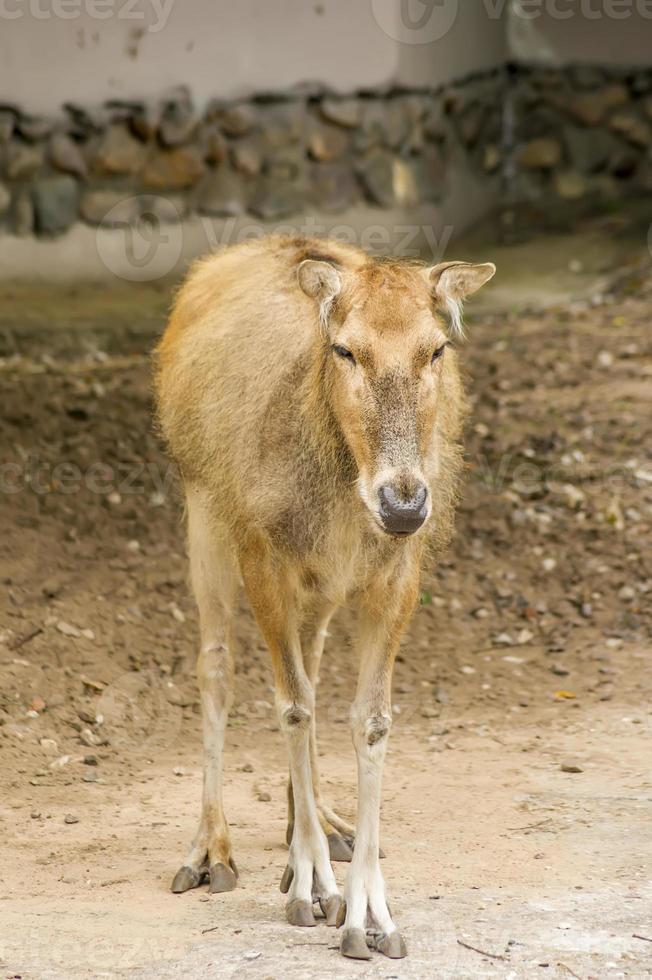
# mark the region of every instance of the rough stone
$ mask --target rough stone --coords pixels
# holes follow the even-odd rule
[[[408,165],[413,175],[419,200],[426,201],[437,201],[442,198],[445,187],[444,183],[446,172],[445,164],[441,154],[437,148],[433,146],[425,149],[423,153],[409,161]]]
[[[617,142],[614,136],[603,128],[589,128],[573,126],[566,126],[564,130],[564,139],[572,165],[578,171],[589,174],[598,172],[606,168],[613,153],[617,146]]]
[[[55,132],[50,139],[49,152],[50,160],[56,169],[82,178],[86,176],[88,170],[86,161],[78,143],[71,139],[67,134],[60,132]]]
[[[134,224],[138,213],[136,196],[121,191],[106,189],[88,190],[82,195],[80,205],[80,214],[85,221],[94,225],[103,224],[110,227]]]
[[[42,179],[36,182],[32,189],[32,198],[34,206],[36,229],[41,234],[58,234],[63,232],[73,224],[78,214],[79,190],[77,182],[70,176],[57,176]]]
[[[199,144],[203,157],[209,164],[218,165],[226,161],[228,156],[228,145],[226,139],[215,124],[210,124],[202,127],[199,134]]]
[[[53,122],[46,118],[38,116],[24,115],[20,114],[16,123],[16,129],[23,138],[29,142],[35,143],[47,138],[50,134],[52,130]]]
[[[258,141],[252,139],[246,138],[236,142],[231,148],[230,155],[232,164],[235,170],[248,176],[256,176],[261,172],[263,165],[263,155]]]
[[[589,184],[586,178],[580,173],[576,171],[570,170],[557,173],[554,176],[554,185],[557,195],[564,200],[575,200],[584,196],[589,189]]]
[[[103,108],[92,110],[74,103],[65,103],[64,107],[70,118],[72,124],[71,135],[76,135],[82,138],[86,138],[103,133],[109,122],[107,111]]]
[[[188,93],[184,91],[178,97],[170,99],[165,106],[159,128],[159,138],[165,146],[172,147],[184,144],[191,140],[199,124],[199,119],[192,107]]]
[[[137,199],[137,204],[140,220],[147,219],[163,224],[177,224],[188,214],[188,206],[186,201],[181,195],[164,195],[140,195]]]
[[[145,144],[136,138],[127,130],[126,126],[120,123],[113,123],[107,130],[101,140],[96,152],[94,163],[94,170],[101,175],[132,175],[140,172],[145,162],[147,151]]]
[[[284,148],[275,152],[267,158],[266,173],[269,177],[284,181],[301,179],[305,177],[307,164],[306,155],[302,146],[296,145],[289,145]]]
[[[599,89],[603,85],[604,79],[603,74],[599,69],[588,66],[575,66],[573,70],[573,78],[574,82],[578,87],[586,89],[595,90]]]
[[[518,155],[518,164],[528,169],[552,169],[561,161],[562,149],[560,143],[552,138],[541,137],[530,141],[521,150]]]
[[[34,176],[42,167],[44,160],[43,147],[35,145],[31,145],[16,141],[12,141],[8,146],[5,159],[5,175],[12,180],[23,180]]]
[[[367,194],[372,201],[380,206],[389,207],[395,205],[394,182],[394,155],[384,150],[373,150],[360,164],[360,175]]]
[[[332,126],[321,126],[312,131],[309,138],[308,145],[310,154],[313,159],[320,162],[332,162],[341,158],[347,151],[349,144],[348,136],[339,128]]]
[[[9,190],[4,184],[0,183],[0,217],[5,215],[9,208],[11,200],[11,195]]]
[[[265,113],[262,135],[266,145],[271,150],[280,150],[291,144],[296,144],[303,141],[308,125],[308,114],[305,104],[298,102],[289,102],[289,103],[268,108]]]
[[[404,205],[417,203],[419,196],[417,182],[412,169],[405,161],[384,150],[375,150],[360,164],[360,175],[368,196],[372,202],[384,207],[392,207],[399,204]]]
[[[34,210],[32,202],[27,193],[20,193],[14,203],[11,216],[11,225],[13,233],[17,236],[24,237],[32,234],[34,229]]]
[[[312,200],[315,206],[328,212],[340,212],[352,205],[360,197],[360,188],[349,166],[342,164],[320,164],[314,164],[311,173]]]
[[[435,141],[443,141],[447,136],[449,129],[449,124],[444,114],[442,106],[437,103],[427,111],[423,121],[423,131],[426,138]]]
[[[163,113],[163,108],[160,102],[152,100],[144,103],[133,112],[130,119],[130,125],[133,132],[141,139],[146,141],[150,141],[156,138],[160,126]]]
[[[306,196],[304,189],[300,183],[292,182],[282,183],[272,179],[265,179],[260,183],[252,197],[250,204],[250,210],[263,220],[273,220],[288,217],[300,211],[305,204]]]
[[[6,110],[0,110],[0,144],[7,143],[11,138],[13,134],[15,125],[15,115],[13,112]]]
[[[247,209],[247,189],[244,181],[240,178],[230,169],[226,167],[221,167],[209,174],[203,179],[197,191],[196,206],[201,213],[212,216],[232,216],[236,217],[245,213]]]
[[[254,128],[256,121],[256,114],[250,105],[242,104],[229,106],[218,103],[211,103],[207,109],[206,118],[217,123],[223,133],[231,137],[241,137],[248,134]]]
[[[478,140],[486,119],[487,113],[487,109],[479,105],[475,105],[466,110],[460,118],[459,125],[459,130],[462,141],[468,147],[474,146]]]
[[[201,178],[205,171],[205,167],[199,150],[193,146],[155,151],[148,159],[142,174],[142,181],[145,186],[157,189],[182,189],[193,186]]]
[[[499,148],[494,144],[487,144],[484,149],[483,160],[483,169],[488,173],[494,173],[499,167],[502,161],[502,155]]]
[[[362,117],[362,112],[360,102],[356,99],[324,99],[320,105],[320,112],[322,116],[326,121],[348,129],[354,129],[359,125]]]
[[[567,103],[563,98],[559,106],[567,106],[569,112],[581,123],[588,126],[599,125],[611,109],[621,106],[629,100],[627,90],[622,84],[613,84],[595,92],[587,92],[578,94],[572,97]]]
[[[633,114],[625,113],[616,113],[609,121],[610,128],[616,133],[635,146],[644,147],[648,146],[652,141],[652,129],[649,123],[645,120]]]
[[[413,121],[405,110],[404,101],[397,99],[392,99],[381,107],[382,125],[385,145],[391,149],[400,149],[409,138],[412,129]]]

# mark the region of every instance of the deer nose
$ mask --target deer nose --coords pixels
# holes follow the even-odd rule
[[[396,536],[407,536],[418,530],[425,521],[428,511],[428,488],[422,484],[418,484],[413,494],[409,499],[405,499],[397,494],[391,485],[382,486],[379,491],[380,505],[380,516],[385,530]]]

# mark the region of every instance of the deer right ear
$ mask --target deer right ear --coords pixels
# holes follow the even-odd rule
[[[319,305],[319,315],[322,326],[326,328],[333,300],[340,294],[342,287],[341,276],[335,267],[328,262],[312,260],[305,260],[298,266],[297,275],[299,284],[304,292],[312,298],[316,299]]]

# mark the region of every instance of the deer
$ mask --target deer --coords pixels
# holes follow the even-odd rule
[[[289,759],[288,863],[280,881],[290,925],[314,927],[318,905],[327,926],[341,927],[340,953],[354,959],[370,959],[374,950],[394,959],[406,956],[406,944],[391,915],[379,861],[381,781],[392,719],[391,688],[394,659],[420,593],[420,573],[426,554],[436,558],[449,542],[464,464],[461,435],[467,408],[454,340],[462,334],[462,303],[496,273],[493,263],[441,262],[431,267],[415,261],[372,257],[356,246],[326,239],[271,235],[228,247],[194,262],[176,297],[167,326],[156,349],[155,388],[160,429],[178,466],[185,497],[190,581],[198,609],[200,640],[197,668],[203,731],[203,788],[199,827],[171,887],[180,894],[208,880],[211,894],[235,889],[239,877],[223,807],[223,750],[234,679],[234,606],[241,584],[271,657],[276,708]],[[359,669],[349,720],[357,762],[358,803],[355,828],[323,800],[319,782],[315,714],[316,686],[329,620],[342,605],[352,609]],[[350,862],[342,895],[330,861]]]

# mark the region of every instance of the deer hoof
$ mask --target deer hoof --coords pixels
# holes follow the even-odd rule
[[[210,879],[209,892],[212,894],[226,892],[233,890],[236,886],[237,882],[237,875],[232,867],[228,867],[222,863],[214,864],[210,869]]]
[[[326,925],[330,927],[336,927],[340,914],[340,910],[344,903],[341,895],[334,895],[328,898],[319,900],[319,903],[326,920]]]
[[[329,855],[331,861],[351,862],[353,856],[353,852],[352,848],[342,835],[336,832],[334,832],[328,835]]]
[[[343,956],[350,958],[362,960],[370,960],[372,955],[367,945],[365,934],[362,929],[354,928],[347,928],[342,934],[340,946],[340,951]]]
[[[305,900],[297,899],[293,899],[287,903],[286,910],[287,919],[290,924],[301,927],[311,927],[316,925],[316,921],[314,915],[311,903]]]
[[[196,870],[188,866],[182,866],[176,874],[172,883],[171,891],[176,894],[183,893],[200,885],[204,877],[205,873]]]
[[[406,945],[401,935],[397,930],[391,933],[384,935],[376,941],[376,946],[377,950],[387,957],[394,959],[399,959],[407,956],[407,950]]]
[[[294,877],[294,872],[291,866],[287,865],[283,873],[279,887],[282,894],[286,894],[288,892]]]

